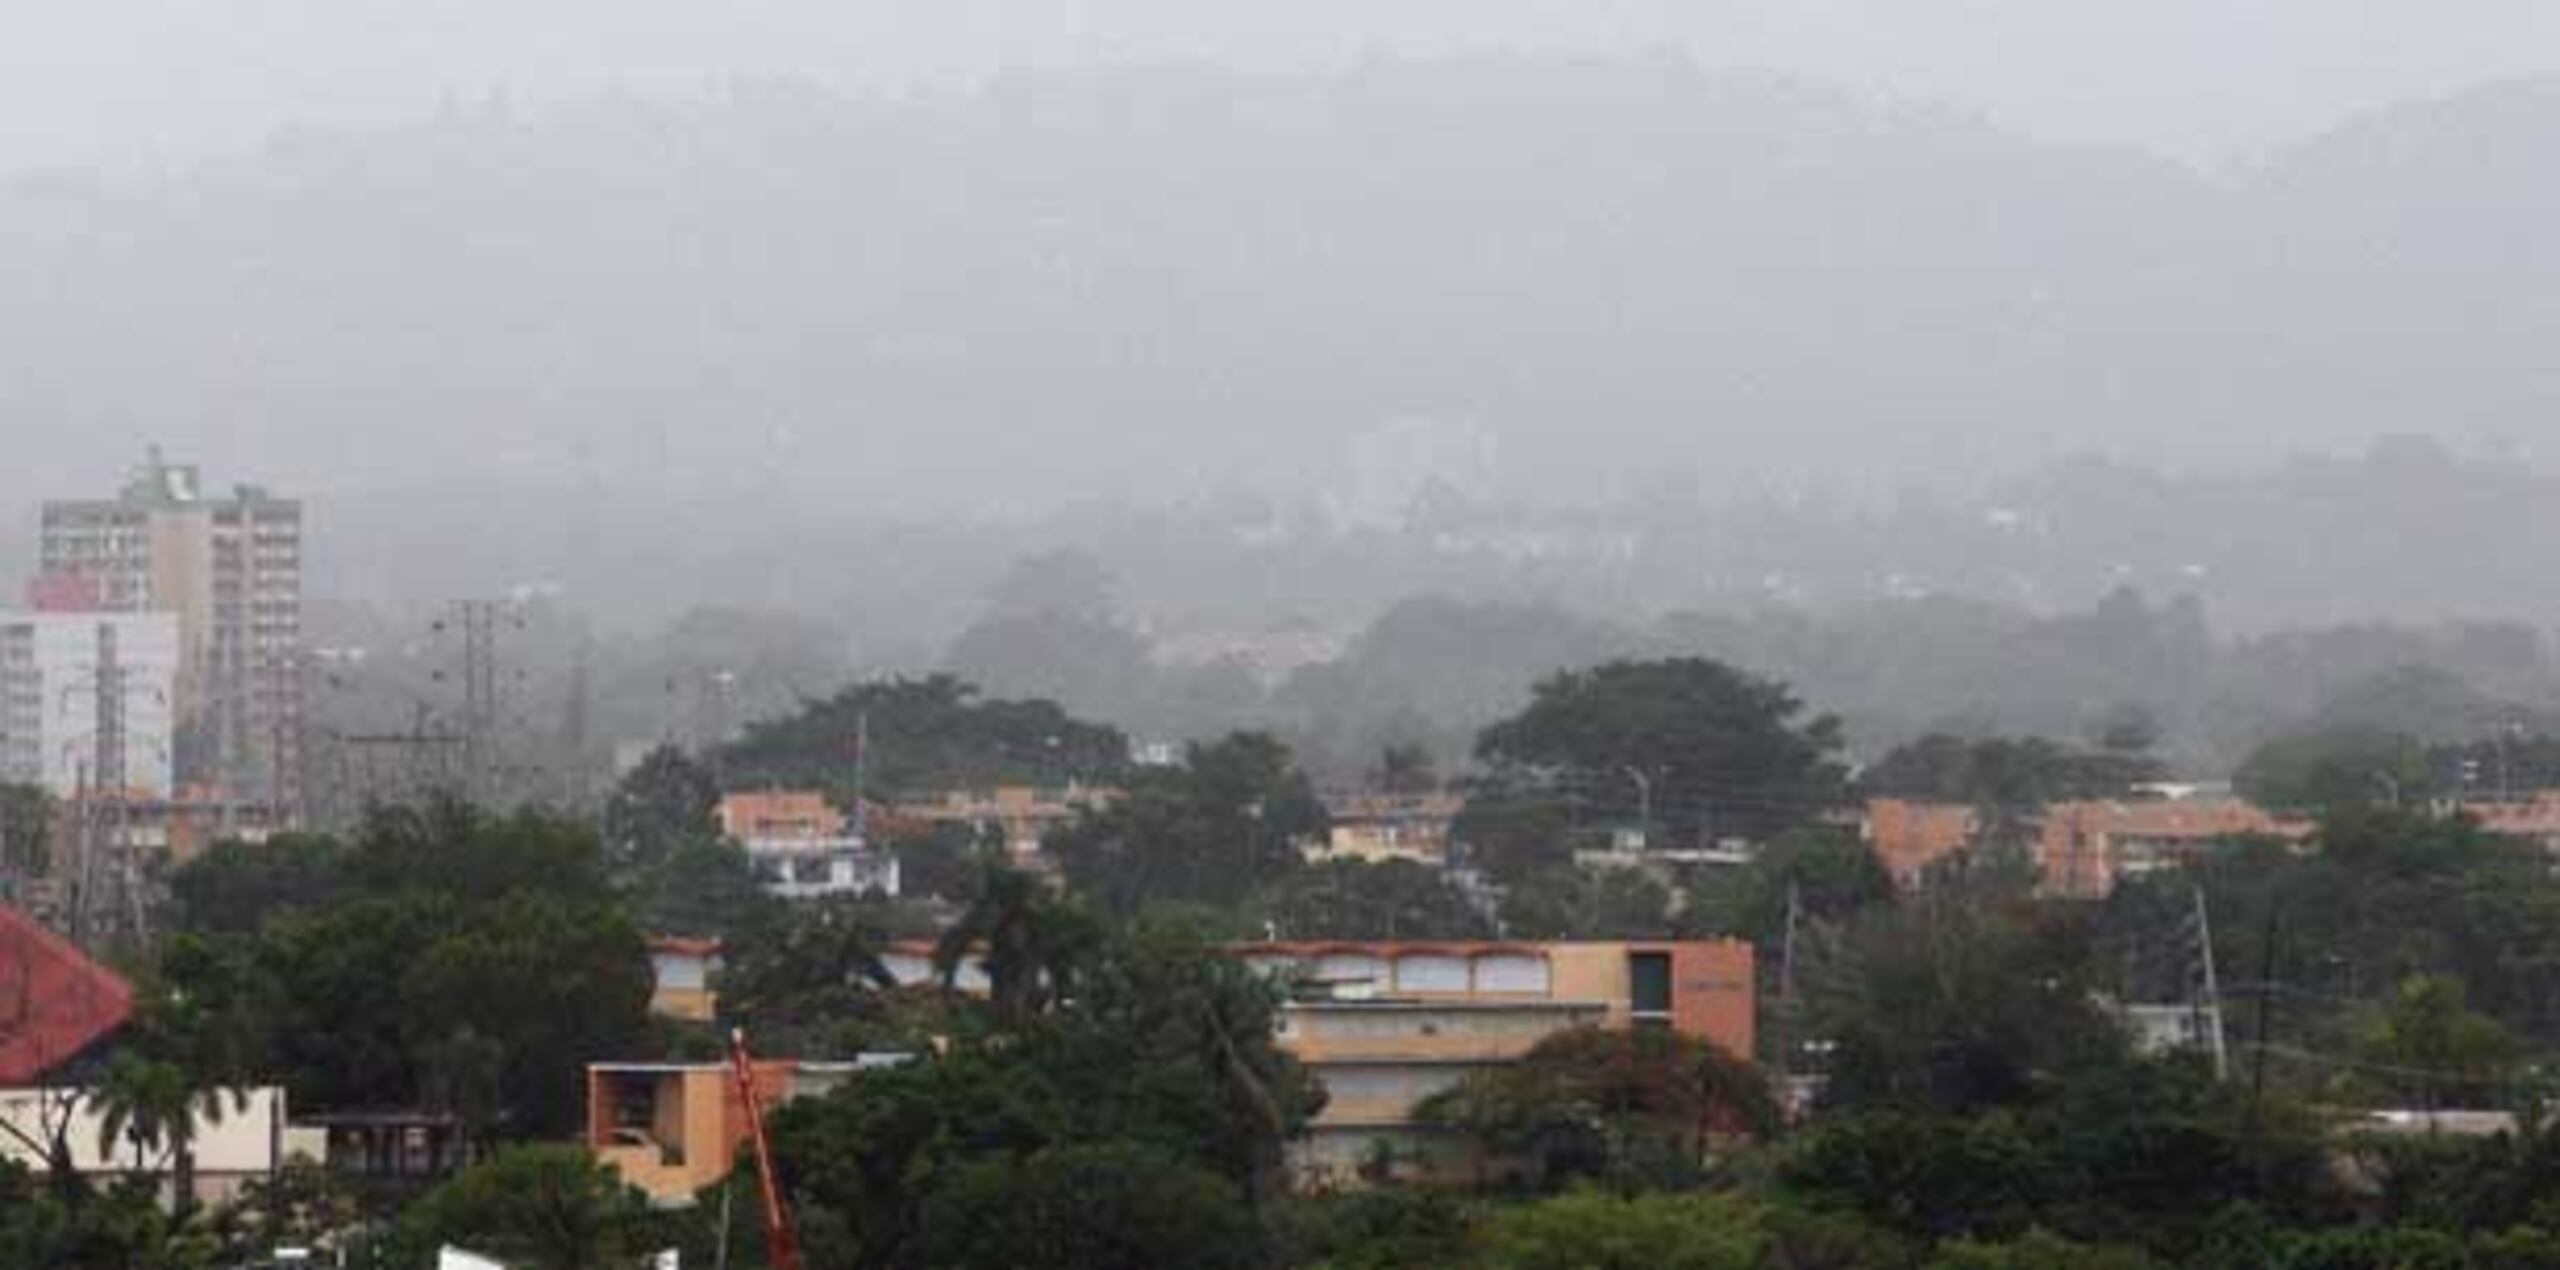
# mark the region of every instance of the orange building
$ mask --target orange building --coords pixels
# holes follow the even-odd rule
[[[849,826],[845,815],[834,808],[824,794],[810,791],[759,791],[727,794],[716,810],[722,834],[735,841],[818,841],[844,837]]]
[[[1873,799],[1868,802],[1864,825],[1864,835],[1895,882],[1902,890],[1918,890],[1931,867],[1969,848],[1977,831],[1976,816],[1971,807],[1957,804],[1921,803],[1898,799]]]
[[[2241,838],[2259,837],[2301,842],[2313,833],[2309,822],[2283,820],[2248,802],[2225,798],[2071,802],[2049,805],[2041,814],[2036,845],[2041,890],[2049,895],[2071,898],[2104,898],[2124,879],[2180,866],[2214,847]]]
[[[1325,1085],[1330,1099],[1303,1140],[1292,1145],[1292,1166],[1302,1180],[1319,1185],[1349,1184],[1384,1151],[1426,1177],[1458,1168],[1452,1147],[1415,1121],[1418,1104],[1477,1072],[1516,1061],[1546,1038],[1571,1027],[1662,1028],[1707,1041],[1746,1059],[1755,1052],[1755,952],[1746,942],[1721,940],[1597,942],[1314,942],[1237,944],[1230,951],[1300,989],[1280,1014],[1278,1042]]]
[[[2074,898],[2102,898],[2124,879],[2182,864],[2216,845],[2247,836],[2300,842],[2312,832],[2309,823],[2281,819],[2250,803],[2228,798],[2166,798],[2064,802],[2047,805],[2029,821],[2034,859],[2043,894]],[[1929,868],[1970,848],[1978,831],[1977,815],[1970,806],[1877,799],[1868,804],[1864,834],[1897,884],[1907,890],[1924,885]]]
[[[752,1130],[732,1068],[726,1063],[601,1063],[588,1065],[587,1148],[660,1207],[688,1206],[699,1192],[729,1176]],[[768,1110],[794,1098],[823,1095],[862,1071],[910,1061],[908,1055],[867,1055],[850,1062],[757,1061],[753,1066],[759,1099]]]

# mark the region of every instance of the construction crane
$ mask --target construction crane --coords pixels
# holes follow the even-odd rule
[[[743,1029],[733,1029],[730,1036],[730,1055],[734,1076],[747,1117],[759,1180],[768,1255],[772,1270],[803,1270],[803,1262],[791,1219],[776,1176],[761,1098],[756,1083],[753,1064]]]

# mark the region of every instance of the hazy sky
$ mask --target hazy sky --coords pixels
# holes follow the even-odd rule
[[[1706,64],[1798,70],[1876,93],[1946,102],[2038,136],[2134,141],[2213,163],[2325,127],[2358,110],[2516,75],[2560,73],[2560,3],[2546,0],[2004,0],[1044,0],[101,0],[0,0],[0,171],[55,165],[176,163],[253,143],[288,124],[359,125],[413,118],[448,100],[502,94],[524,105],[618,91],[654,97],[708,92],[727,79],[791,76],[857,89],[960,82],[1006,67],[1188,57],[1269,69],[1319,66],[1372,53],[1425,55],[1453,50],[1685,48]]]

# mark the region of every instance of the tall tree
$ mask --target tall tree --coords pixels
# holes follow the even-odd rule
[[[982,966],[988,982],[989,999],[1000,1021],[1016,1025],[1065,999],[1074,989],[1075,977],[1099,943],[1100,930],[1083,913],[1049,893],[1042,881],[1027,873],[991,862],[982,869],[976,891],[960,916],[943,934],[935,949],[935,964],[947,985],[954,982],[965,964],[974,958]]]
[[[1528,769],[1548,784],[1624,820],[1646,819],[1668,843],[1692,844],[1723,837],[1763,838],[1809,820],[1844,801],[1847,789],[1839,722],[1830,716],[1804,717],[1805,707],[1786,687],[1705,658],[1680,658],[1657,661],[1620,661],[1556,675],[1538,683],[1525,710],[1484,730],[1476,744],[1479,758],[1499,768]]]
[[[1171,902],[1234,906],[1259,886],[1285,878],[1300,867],[1300,841],[1325,831],[1325,810],[1284,745],[1261,733],[1237,733],[1213,742],[1189,746],[1181,767],[1142,774],[1120,801],[1059,834],[1049,847],[1063,863],[1069,884],[1110,913],[1128,915],[1150,904]]]
[[[608,864],[618,875],[638,875],[658,865],[683,848],[718,836],[716,814],[720,792],[710,769],[671,745],[653,749],[615,788],[605,808],[603,830]]]

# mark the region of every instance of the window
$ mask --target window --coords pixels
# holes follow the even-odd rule
[[[1639,1019],[1650,1017],[1668,1019],[1672,1009],[1672,974],[1670,953],[1664,952],[1631,952],[1629,956],[1631,1012]]]

